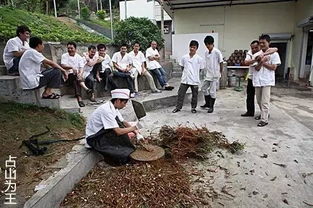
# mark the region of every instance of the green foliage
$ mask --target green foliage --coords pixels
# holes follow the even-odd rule
[[[37,11],[35,12],[41,12],[43,9],[44,1],[40,0],[18,0],[14,1],[14,6],[17,8],[22,9],[26,9],[28,11],[33,12]]]
[[[105,20],[104,19],[106,15],[106,14],[105,10],[100,10],[96,13],[97,17],[101,20]]]
[[[115,38],[115,44],[120,45],[123,43],[125,43],[131,46],[134,42],[138,42],[142,44],[141,45],[142,50],[147,50],[145,49],[149,47],[151,41],[156,40],[160,49],[161,47],[162,49],[164,40],[162,38],[160,29],[149,20],[146,18],[138,18],[132,17],[127,19],[116,24],[115,30],[116,34],[114,40]]]
[[[24,24],[28,26],[32,31],[32,36],[37,36],[41,38],[46,41],[58,41],[62,42],[73,41],[80,43],[97,43],[101,42],[103,43],[107,43],[110,41],[106,38],[95,34],[90,33],[75,25],[75,27],[71,27],[53,17],[44,15],[36,13],[32,13],[22,10],[5,7],[0,8],[0,40],[6,40],[15,36],[16,27],[19,25]]]
[[[90,11],[88,7],[83,7],[81,10],[81,15],[84,20],[88,20],[90,16]]]

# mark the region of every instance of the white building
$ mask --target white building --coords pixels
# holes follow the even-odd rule
[[[301,79],[308,79],[310,72],[313,68],[312,54],[313,42],[313,0],[231,0],[227,1],[223,0],[164,0],[164,8],[172,19],[173,23],[173,43],[180,36],[186,35],[186,37],[194,34],[195,36],[201,33],[215,33],[218,38],[218,46],[227,59],[235,49],[248,49],[251,40],[258,39],[259,35],[267,33],[273,38],[272,45],[278,47],[282,61],[282,65],[276,73],[281,77],[286,77],[288,70],[292,79],[296,80]],[[177,54],[173,53],[175,59]],[[179,51],[174,48],[173,51]]]

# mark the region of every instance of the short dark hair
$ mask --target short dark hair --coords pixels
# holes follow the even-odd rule
[[[267,34],[261,34],[263,35],[259,36],[259,40],[266,40],[268,42],[272,41],[271,40],[270,36]]]
[[[104,48],[106,51],[106,47],[105,44],[99,44],[98,43],[97,48],[98,51]]]
[[[128,45],[126,43],[122,43],[120,47],[120,48],[123,47],[124,47],[128,48]]]
[[[71,41],[67,43],[67,46],[72,45],[73,45],[76,50],[76,48],[77,46],[75,42]]]
[[[17,27],[16,32],[16,36],[19,36],[20,33],[23,33],[27,31],[30,33],[31,33],[31,30],[25,25],[21,25]]]
[[[199,45],[198,41],[194,40],[191,40],[189,46],[189,47],[196,46],[198,49]]]
[[[114,103],[116,100],[121,100],[123,102],[128,102],[129,99],[113,98],[112,97],[111,101],[114,105]]]
[[[215,43],[214,42],[214,38],[211,36],[206,36],[204,40],[204,44],[206,45]]]
[[[257,40],[253,40],[250,45],[252,45],[256,43],[259,44],[259,41]]]
[[[133,45],[138,44],[140,47],[140,43],[137,41],[135,41]]]
[[[91,46],[88,46],[88,51],[93,50],[91,49],[95,49],[97,48],[93,45],[89,45]]]
[[[29,41],[29,46],[34,49],[39,45],[43,44],[42,40],[38,37],[31,37]]]

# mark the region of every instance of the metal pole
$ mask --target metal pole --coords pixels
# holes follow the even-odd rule
[[[79,20],[81,18],[80,11],[80,2],[81,1],[77,0],[78,8],[78,14]]]
[[[161,5],[161,31],[162,37],[164,40],[164,15],[163,4],[163,0],[160,1]],[[164,45],[162,54],[162,58],[165,59],[165,52],[166,48],[165,47],[165,43]]]
[[[112,7],[111,0],[109,0],[110,14],[111,29],[111,40],[114,41],[114,37],[113,26],[113,22]]]
[[[125,19],[127,19],[127,0],[125,0]]]
[[[56,0],[53,0],[54,7],[54,11],[55,17],[57,17],[57,13],[56,4]]]
[[[103,10],[102,0],[100,0],[100,10]]]
[[[99,4],[98,0],[96,0],[96,9],[97,13],[99,9]]]

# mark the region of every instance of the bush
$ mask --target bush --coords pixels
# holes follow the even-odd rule
[[[81,17],[86,20],[88,20],[90,16],[90,9],[89,11],[88,7],[83,7],[81,10]]]
[[[144,18],[139,18],[131,17],[129,18],[118,23],[117,22],[115,30],[116,34],[114,40],[115,44],[120,45],[124,43],[128,44],[129,46],[135,44],[133,43],[138,42],[141,44],[141,48],[142,50],[146,50],[150,46],[150,42],[154,40],[157,41],[159,49],[160,48],[164,47],[163,46],[164,39],[162,38],[160,29],[149,20],[150,19]]]
[[[96,14],[99,19],[104,20],[106,15],[106,12],[103,10],[99,10]]]
[[[0,40],[5,41],[15,36],[16,27],[23,24],[27,25],[32,31],[32,36],[37,36],[41,37],[44,41],[60,41],[62,42],[75,41],[79,43],[107,43],[110,41],[108,39],[102,36],[87,32],[76,24],[67,25],[57,19],[53,17],[41,14],[36,13],[32,13],[22,10],[17,9],[13,9],[6,7],[0,7]]]

